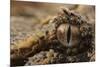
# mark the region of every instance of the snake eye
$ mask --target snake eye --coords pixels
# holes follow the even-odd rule
[[[80,39],[80,35],[79,28],[73,25],[71,25],[67,23],[68,24],[61,24],[57,29],[57,37],[61,44],[62,44],[67,47],[74,47],[78,45],[79,45]]]

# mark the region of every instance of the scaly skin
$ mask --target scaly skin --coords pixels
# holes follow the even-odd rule
[[[66,55],[67,56],[66,58],[76,56],[76,57],[81,55],[82,54],[86,53],[93,50],[94,47],[93,46],[94,44],[93,45],[92,41],[94,42],[94,30],[91,24],[87,23],[88,22],[84,19],[83,18],[82,16],[76,14],[76,13],[69,11],[71,10],[66,9],[62,9],[62,13],[61,11],[57,16],[52,19],[51,19],[49,23],[52,25],[50,26],[54,26],[54,28],[49,30],[45,31],[45,35],[41,36],[35,41],[34,42],[34,37],[31,37],[30,35],[29,40],[28,38],[25,42],[24,40],[25,43],[21,42],[23,43],[19,43],[19,45],[23,45],[19,48],[19,46],[17,50],[12,50],[15,52],[10,51],[12,52],[11,55],[11,61],[12,65],[23,65],[27,62],[23,62],[28,59],[27,58],[35,55],[35,54],[40,52],[41,51],[48,51],[49,49],[53,49],[55,51]],[[60,25],[65,24],[65,25],[67,24],[71,26],[71,28],[74,28],[69,30],[72,32],[68,34],[72,36],[71,44],[72,43],[69,48],[66,44],[64,44],[62,43],[64,39],[69,39],[71,38],[67,38],[69,36],[64,34],[67,33],[68,33],[68,28],[67,31],[65,28],[67,27],[62,27],[62,30],[60,30],[59,29]],[[64,35],[65,38],[62,38],[62,42],[60,37],[61,36]],[[60,31],[62,34],[62,35],[58,34]],[[31,45],[29,46],[24,46],[25,44],[27,45]],[[74,29],[78,30],[77,32],[73,30],[76,30]],[[62,32],[63,28],[64,29],[65,29],[63,32]],[[22,61],[20,62],[18,64],[18,61]],[[75,47],[72,46],[75,45]],[[67,61],[70,62],[72,61]],[[75,42],[77,43],[74,43]]]

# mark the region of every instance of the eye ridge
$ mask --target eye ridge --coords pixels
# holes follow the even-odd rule
[[[69,25],[67,33],[67,43],[69,44],[71,37],[71,26]]]

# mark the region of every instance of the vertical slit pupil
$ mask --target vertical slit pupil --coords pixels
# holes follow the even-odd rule
[[[69,25],[67,33],[67,43],[69,43],[71,36],[71,27]]]

